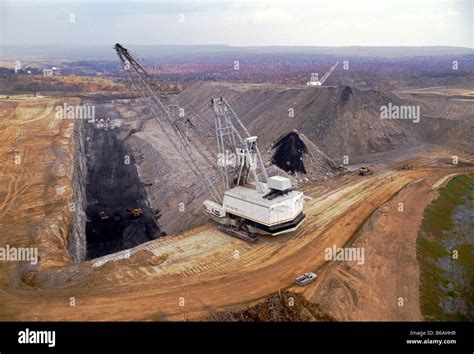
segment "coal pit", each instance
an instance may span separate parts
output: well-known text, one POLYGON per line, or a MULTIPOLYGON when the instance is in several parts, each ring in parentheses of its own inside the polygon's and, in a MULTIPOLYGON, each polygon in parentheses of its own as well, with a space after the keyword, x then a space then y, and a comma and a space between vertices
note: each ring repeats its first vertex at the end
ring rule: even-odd
POLYGON ((86 129, 87 133, 86 151, 87 161, 87 182, 86 187, 87 201, 86 216, 87 214, 86 230, 87 250, 86 259, 91 259, 130 248, 156 238, 162 234, 152 209, 148 207, 145 187, 140 181, 132 153, 128 150, 125 142, 120 137, 120 129, 101 129, 89 123, 86 129), (143 212, 138 216, 132 216, 128 210, 139 209, 143 212))

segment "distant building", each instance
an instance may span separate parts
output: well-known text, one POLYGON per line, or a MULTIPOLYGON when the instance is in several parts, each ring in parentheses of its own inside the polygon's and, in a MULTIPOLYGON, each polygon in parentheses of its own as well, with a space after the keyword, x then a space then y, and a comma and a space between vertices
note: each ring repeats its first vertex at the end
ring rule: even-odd
POLYGON ((59 76, 60 74, 60 70, 58 68, 54 67, 53 67, 49 69, 43 69, 43 76, 59 76))

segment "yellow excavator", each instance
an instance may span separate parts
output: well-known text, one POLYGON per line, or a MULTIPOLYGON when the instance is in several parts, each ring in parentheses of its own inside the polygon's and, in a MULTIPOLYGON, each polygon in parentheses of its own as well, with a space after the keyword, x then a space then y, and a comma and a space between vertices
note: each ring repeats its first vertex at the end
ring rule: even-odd
POLYGON ((143 215, 143 210, 140 208, 135 208, 131 209, 126 209, 126 210, 132 218, 137 218, 143 215))

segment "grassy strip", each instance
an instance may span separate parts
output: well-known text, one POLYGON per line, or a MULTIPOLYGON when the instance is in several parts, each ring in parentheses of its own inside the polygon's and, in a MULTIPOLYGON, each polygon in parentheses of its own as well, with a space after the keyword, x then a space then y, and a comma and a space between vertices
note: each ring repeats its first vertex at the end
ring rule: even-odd
MULTIPOLYGON (((465 203, 467 199, 472 199, 474 195, 474 174, 458 176, 452 179, 445 187, 441 189, 439 197, 435 200, 425 209, 424 216, 417 240, 417 256, 420 267, 420 300, 422 314, 426 320, 444 320, 448 321, 473 320, 471 313, 447 312, 441 305, 442 301, 459 299, 472 306, 472 290, 474 274, 473 244, 465 243, 457 244, 458 259, 453 259, 453 250, 445 248, 441 241, 445 241, 459 237, 454 231, 455 225, 452 217, 456 207, 465 203), (455 266, 460 265, 461 273, 464 280, 464 286, 452 282, 451 277, 436 263, 442 259, 451 262, 457 262, 455 266), (445 288, 449 284, 455 287, 449 290, 445 288)), ((474 220, 469 225, 474 228, 474 220)))

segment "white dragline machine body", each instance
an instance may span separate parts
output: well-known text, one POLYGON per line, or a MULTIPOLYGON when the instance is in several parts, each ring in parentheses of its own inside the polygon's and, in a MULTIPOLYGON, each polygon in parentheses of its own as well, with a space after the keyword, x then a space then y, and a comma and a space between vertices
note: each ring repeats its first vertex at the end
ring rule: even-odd
POLYGON ((257 144, 257 137, 250 134, 224 98, 210 99, 215 115, 215 123, 217 142, 219 152, 218 163, 224 188, 224 194, 222 204, 209 200, 204 202, 206 212, 211 219, 226 227, 233 233, 245 233, 251 237, 255 234, 264 234, 277 235, 296 230, 304 219, 303 208, 303 193, 293 189, 291 182, 288 178, 279 176, 268 177, 257 144))
MULTIPOLYGON (((203 150, 191 144, 187 134, 184 134, 183 120, 172 116, 161 101, 160 96, 154 89, 157 85, 139 62, 121 44, 116 44, 115 49, 131 80, 147 103, 155 119, 171 143, 198 180, 205 186, 211 199, 204 201, 204 210, 210 218, 221 225, 220 229, 228 233, 252 242, 256 240, 256 234, 277 235, 297 230, 304 218, 303 209, 304 197, 303 193, 295 190, 288 178, 279 176, 268 177, 257 144, 257 137, 251 135, 223 97, 210 100, 214 113, 215 133, 218 150, 217 163, 210 167, 217 168, 221 183, 217 183, 207 174, 209 169, 203 168, 202 161, 209 161, 209 157, 203 150)), ((193 124, 187 118, 184 124, 193 124)))

